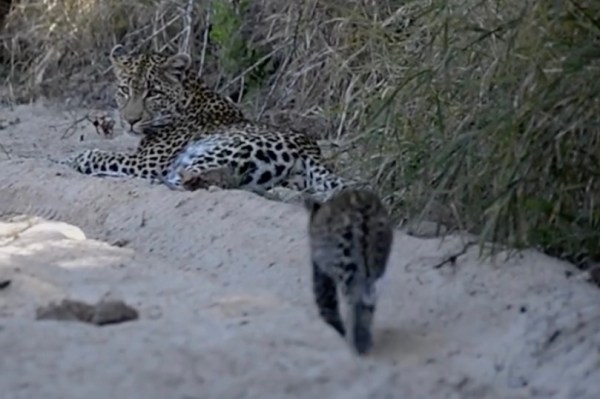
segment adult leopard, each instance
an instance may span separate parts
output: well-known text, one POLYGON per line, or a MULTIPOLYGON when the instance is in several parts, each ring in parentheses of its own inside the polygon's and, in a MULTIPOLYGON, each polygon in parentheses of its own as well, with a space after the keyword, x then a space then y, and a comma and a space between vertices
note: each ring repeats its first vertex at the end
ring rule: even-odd
POLYGON ((190 68, 191 58, 185 54, 170 55, 154 52, 129 52, 120 44, 111 49, 110 58, 118 84, 116 98, 123 128, 129 133, 141 138, 138 148, 133 153, 113 152, 96 149, 86 150, 61 162, 84 174, 96 176, 137 177, 166 183, 172 189, 182 188, 180 174, 187 171, 194 174, 224 166, 230 166, 239 179, 241 188, 266 190, 278 185, 320 194, 328 195, 348 185, 346 180, 334 174, 322 164, 320 150, 315 140, 307 135, 248 120, 233 102, 208 88, 190 68))

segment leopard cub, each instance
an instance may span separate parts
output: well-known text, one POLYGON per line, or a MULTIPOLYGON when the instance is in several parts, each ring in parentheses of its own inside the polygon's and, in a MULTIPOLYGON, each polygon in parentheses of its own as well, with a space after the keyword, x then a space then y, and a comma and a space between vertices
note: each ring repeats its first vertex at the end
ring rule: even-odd
POLYGON ((393 239, 393 229, 388 213, 376 193, 367 190, 345 189, 322 203, 307 198, 305 205, 309 213, 309 239, 312 265, 313 291, 321 318, 338 332, 358 354, 363 355, 372 348, 371 330, 377 300, 375 284, 384 274, 389 257, 393 239), (338 297, 346 305, 345 316, 342 320, 338 305, 338 297))

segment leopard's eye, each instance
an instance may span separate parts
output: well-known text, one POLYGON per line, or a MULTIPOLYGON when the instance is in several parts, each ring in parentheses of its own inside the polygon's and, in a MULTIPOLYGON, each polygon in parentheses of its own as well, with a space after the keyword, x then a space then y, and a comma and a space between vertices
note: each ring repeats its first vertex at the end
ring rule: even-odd
POLYGON ((148 89, 146 93, 146 97, 156 97, 162 95, 163 93, 162 91, 154 89, 148 89))
POLYGON ((128 86, 124 85, 120 85, 119 84, 118 89, 120 92, 122 94, 126 96, 130 95, 129 94, 129 90, 128 86))

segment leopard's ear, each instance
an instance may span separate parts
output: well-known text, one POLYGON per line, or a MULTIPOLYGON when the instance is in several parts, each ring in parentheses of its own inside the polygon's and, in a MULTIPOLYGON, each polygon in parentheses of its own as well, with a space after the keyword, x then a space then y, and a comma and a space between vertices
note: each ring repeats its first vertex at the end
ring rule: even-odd
POLYGON ((120 44, 116 44, 112 49, 110 53, 110 59, 113 64, 117 64, 124 57, 128 55, 128 52, 124 46, 120 44))
POLYGON ((191 65, 191 59, 189 55, 182 53, 180 53, 175 55, 168 58, 163 64, 163 70, 166 75, 170 78, 179 81, 183 80, 183 77, 191 65))
POLYGON ((120 44, 118 44, 112 48, 109 58, 113 67, 113 71, 116 77, 120 78, 121 73, 125 71, 129 63, 129 53, 125 47, 120 44))

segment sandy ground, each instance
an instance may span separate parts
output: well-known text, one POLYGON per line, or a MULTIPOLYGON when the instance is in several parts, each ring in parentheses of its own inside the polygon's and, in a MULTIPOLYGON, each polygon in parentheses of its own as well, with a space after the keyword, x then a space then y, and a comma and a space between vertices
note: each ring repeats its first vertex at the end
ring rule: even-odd
POLYGON ((311 294, 305 212, 301 207, 267 200, 243 191, 173 192, 141 181, 85 177, 46 160, 48 156, 59 158, 74 150, 94 147, 132 149, 136 141, 126 136, 107 141, 96 134, 90 123, 82 123, 68 138, 60 139, 76 116, 39 105, 0 108, 0 280, 11 279, 12 285, 0 290, 0 390, 2 398, 88 399, 297 398, 600 398, 600 290, 587 282, 572 266, 532 251, 505 262, 479 262, 476 247, 459 256, 455 265, 434 266, 463 248, 464 238, 422 239, 397 232, 375 322, 373 353, 365 358, 355 357, 336 333, 318 318, 311 294), (139 310, 139 320, 100 327, 83 323, 35 319, 36 307, 65 298, 94 302, 107 295, 124 301, 139 310))

